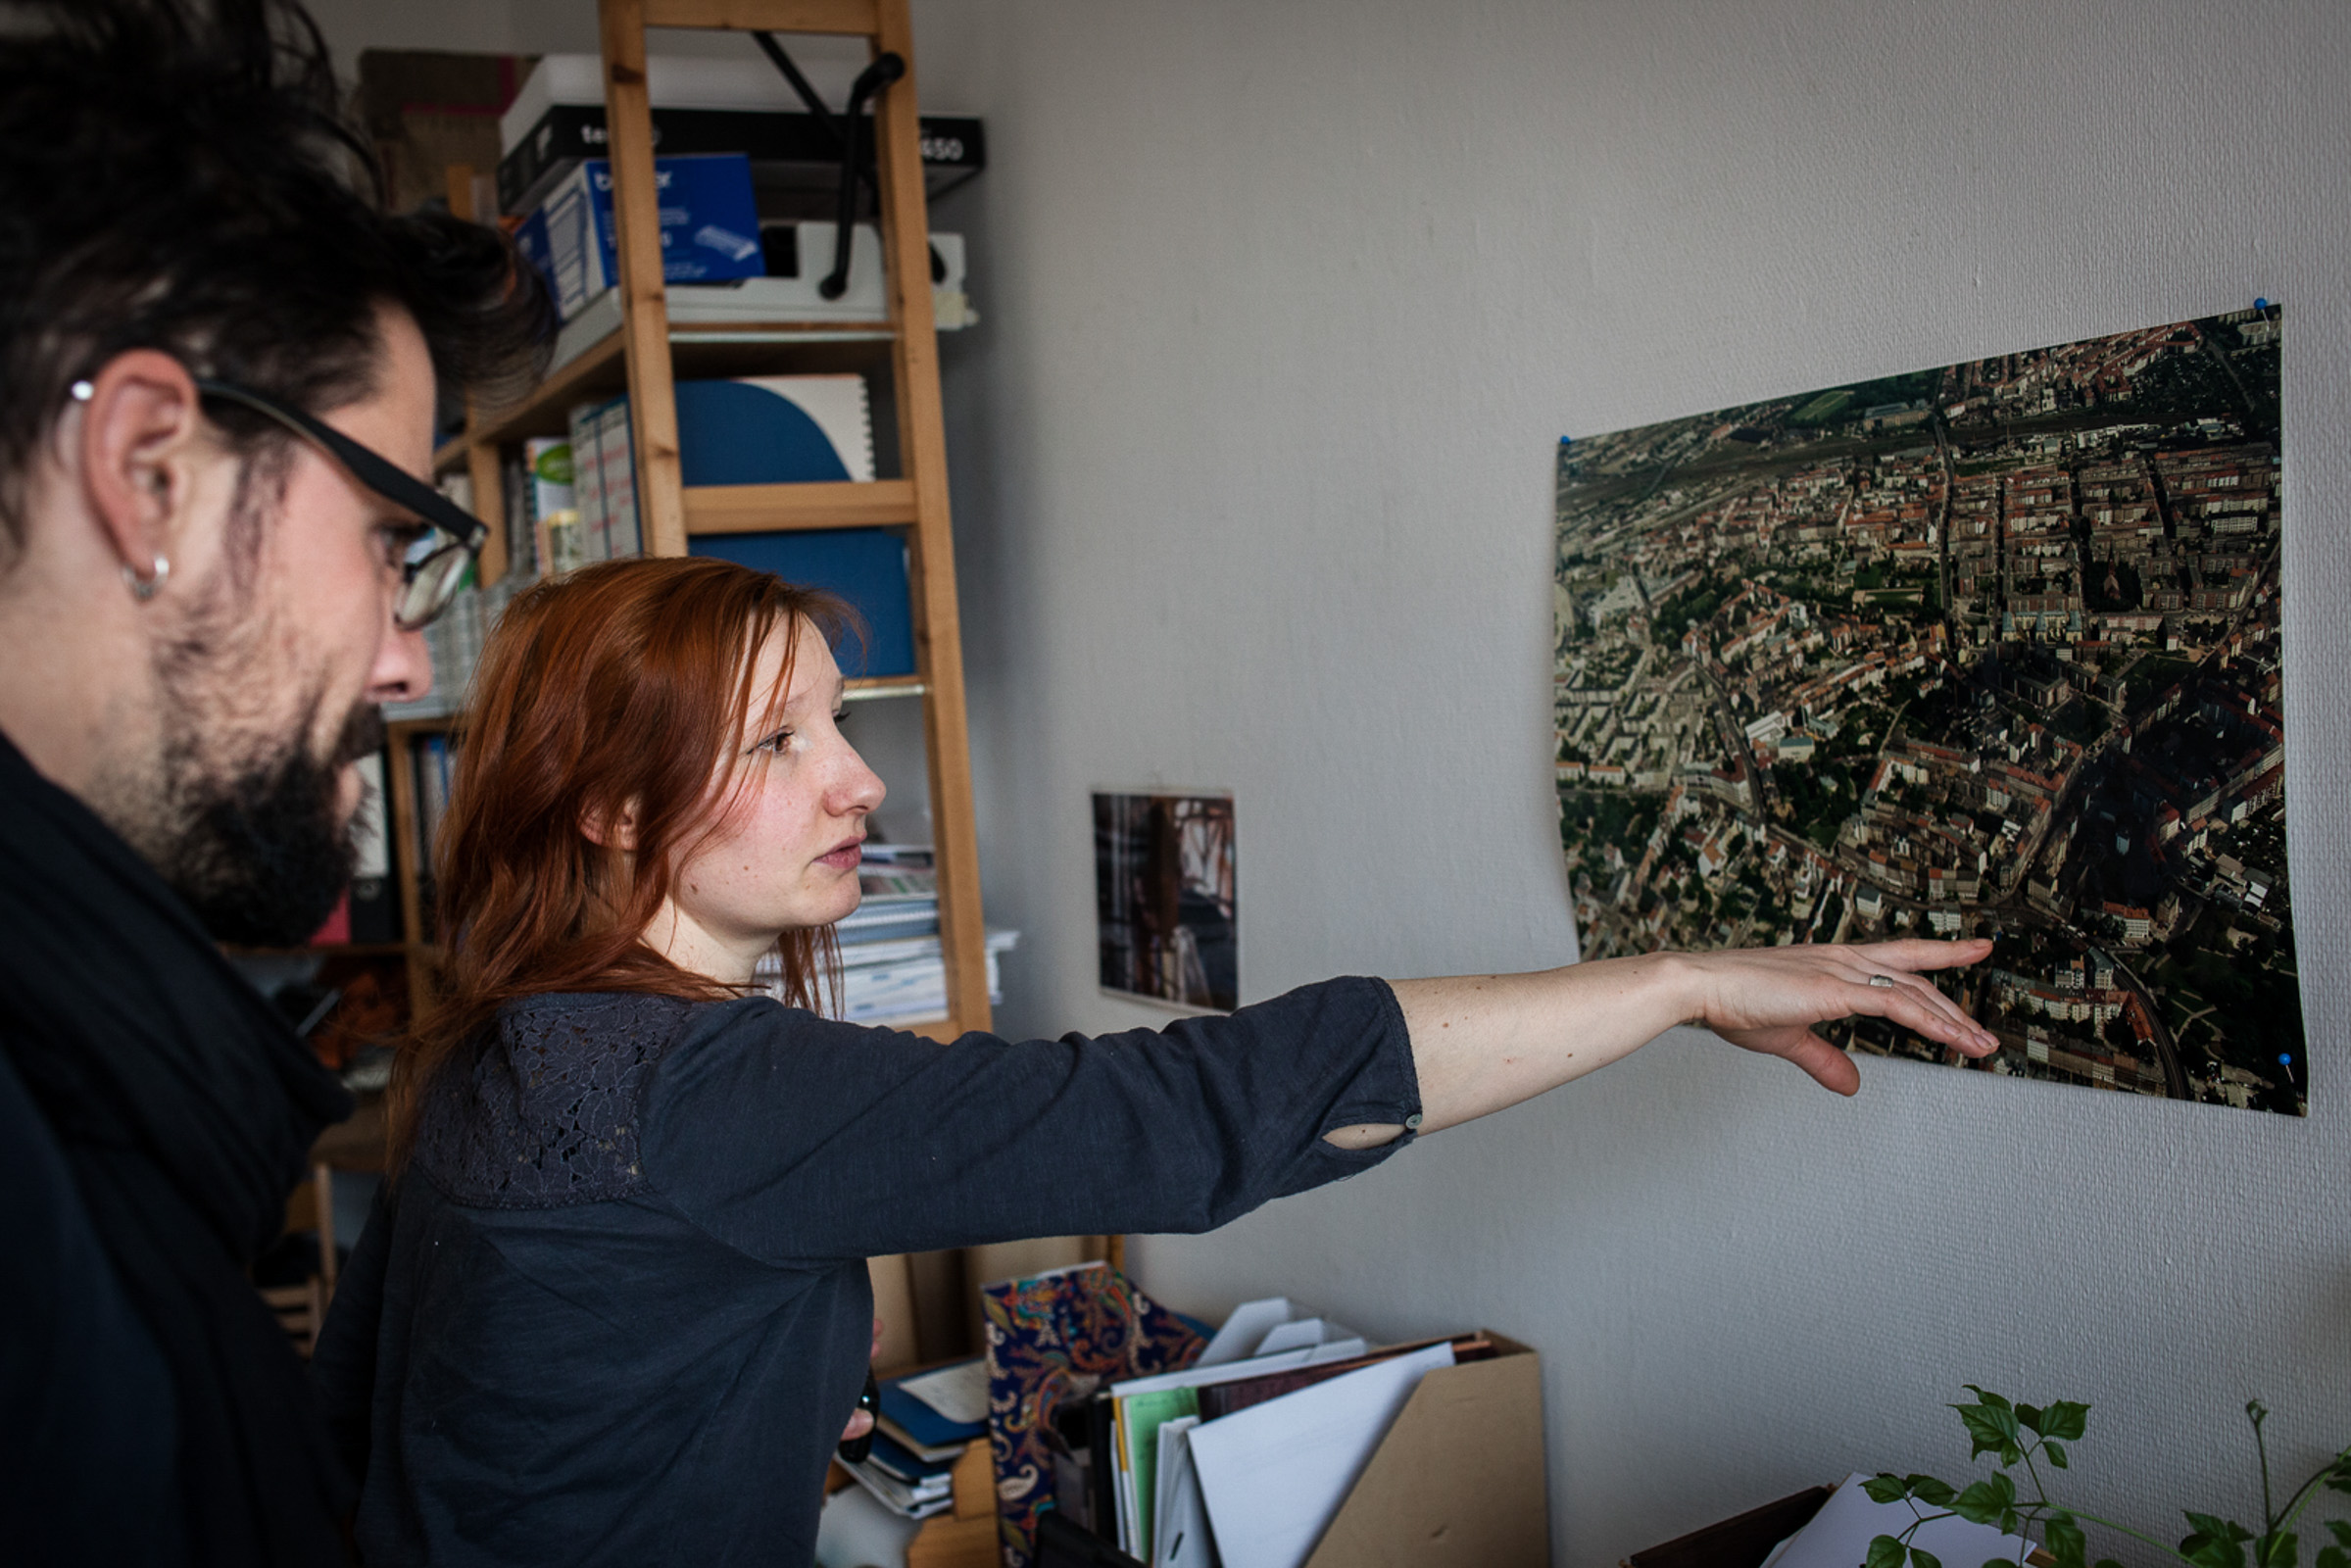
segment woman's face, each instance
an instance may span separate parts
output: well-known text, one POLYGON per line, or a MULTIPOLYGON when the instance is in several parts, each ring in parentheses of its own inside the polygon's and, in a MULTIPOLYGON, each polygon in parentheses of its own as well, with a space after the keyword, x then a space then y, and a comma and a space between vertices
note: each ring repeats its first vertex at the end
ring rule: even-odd
POLYGON ((680 863, 668 900, 679 926, 671 943, 661 944, 661 921, 649 935, 687 963, 707 973, 712 966, 699 950, 707 943, 725 955, 757 955, 785 930, 828 924, 853 911, 859 901, 857 874, 866 816, 882 802, 886 788, 841 733, 843 678, 823 637, 805 623, 771 634, 755 662, 751 710, 719 787, 725 817, 680 863), (761 695, 776 689, 791 646, 792 678, 780 714, 769 715, 761 695))

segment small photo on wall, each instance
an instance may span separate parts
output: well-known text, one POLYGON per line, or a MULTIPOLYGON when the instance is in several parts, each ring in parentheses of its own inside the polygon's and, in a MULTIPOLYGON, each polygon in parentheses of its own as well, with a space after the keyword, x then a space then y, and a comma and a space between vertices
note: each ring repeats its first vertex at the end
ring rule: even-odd
POLYGON ((1101 987, 1185 1007, 1226 1011, 1239 1005, 1235 881, 1234 804, 1231 795, 1104 792, 1093 794, 1101 987))

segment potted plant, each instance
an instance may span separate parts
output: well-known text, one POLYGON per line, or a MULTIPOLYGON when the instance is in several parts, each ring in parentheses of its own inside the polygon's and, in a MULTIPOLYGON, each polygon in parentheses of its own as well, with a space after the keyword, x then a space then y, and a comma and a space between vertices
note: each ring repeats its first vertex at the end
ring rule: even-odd
MULTIPOLYGON (((2351 1494, 2351 1446, 2333 1455, 2278 1504, 2275 1499, 2262 1426, 2269 1412, 2257 1399, 2245 1405, 2260 1461, 2263 1528, 2259 1532, 2213 1514, 2186 1512, 2192 1531, 2175 1547, 2130 1527, 2059 1503, 2049 1497, 2043 1473, 2071 1467, 2066 1445, 2083 1438, 2088 1405, 2062 1399, 2041 1407, 2017 1403, 1969 1384, 1975 1402, 1954 1405, 1972 1440, 1971 1459, 1994 1454, 1999 1472, 1960 1488, 1930 1476, 1882 1474, 1863 1485, 1867 1494, 1882 1505, 1907 1500, 1918 1517, 1898 1534, 1879 1535, 1872 1543, 1864 1568, 1944 1568, 1934 1554, 1909 1544, 1921 1524, 1953 1515, 2014 1535, 2035 1530, 2057 1568, 2086 1568, 2085 1523, 2120 1532, 2194 1568, 2298 1568, 2298 1522, 2324 1490, 2351 1494), (2022 1496, 2014 1473, 2020 1466, 2034 1494, 2022 1496)), ((2351 1523, 2328 1519, 2325 1527, 2332 1539, 2312 1559, 2312 1568, 2351 1568, 2351 1523)), ((2100 1558, 2095 1568, 2121 1568, 2112 1558, 2100 1558)), ((1982 1568, 2009 1568, 1996 1560, 1982 1568)))

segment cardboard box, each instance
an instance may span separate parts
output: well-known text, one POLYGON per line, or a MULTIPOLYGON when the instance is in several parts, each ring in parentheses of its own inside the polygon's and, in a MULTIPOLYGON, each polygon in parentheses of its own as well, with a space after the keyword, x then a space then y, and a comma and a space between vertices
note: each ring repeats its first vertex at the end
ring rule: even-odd
MULTIPOLYGON (((744 153, 759 165, 762 193, 785 202, 769 216, 820 218, 833 213, 842 157, 832 126, 808 114, 782 75, 747 49, 740 58, 654 55, 647 61, 647 85, 656 149, 664 154, 744 153)), ((553 54, 539 59, 497 120, 498 147, 479 168, 495 163, 499 210, 517 215, 529 214, 577 160, 607 155, 605 82, 602 58, 594 54, 553 54)), ((918 120, 926 194, 933 202, 986 167, 984 128, 976 118, 923 113, 918 120)), ((861 48, 851 59, 809 51, 800 60, 824 100, 845 102, 850 80, 865 64, 861 48)), ((403 102, 457 103, 453 93, 410 95, 403 102)))
POLYGON ((1492 1334, 1502 1353, 1493 1358, 1430 1371, 1421 1381, 1306 1563, 1306 1568, 1538 1568, 1549 1562, 1549 1532, 1539 1357, 1531 1348, 1492 1334))

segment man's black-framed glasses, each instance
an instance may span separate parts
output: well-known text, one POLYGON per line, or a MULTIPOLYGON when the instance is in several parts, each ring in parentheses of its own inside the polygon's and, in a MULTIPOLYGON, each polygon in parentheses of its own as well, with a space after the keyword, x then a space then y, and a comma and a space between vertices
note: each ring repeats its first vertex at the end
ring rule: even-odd
POLYGON ((279 423, 332 457, 364 487, 418 518, 422 530, 403 551, 401 595, 394 612, 395 624, 403 631, 421 630, 452 603, 489 534, 488 525, 425 483, 365 446, 303 412, 250 389, 208 377, 193 378, 201 395, 237 403, 279 423))

